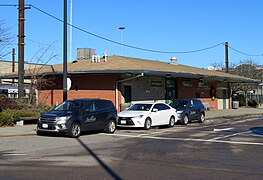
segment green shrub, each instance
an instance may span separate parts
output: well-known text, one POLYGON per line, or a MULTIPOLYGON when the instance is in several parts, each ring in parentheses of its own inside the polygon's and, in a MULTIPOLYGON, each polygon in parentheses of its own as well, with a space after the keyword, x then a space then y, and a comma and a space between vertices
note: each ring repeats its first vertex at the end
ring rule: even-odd
POLYGON ((7 125, 14 125, 14 119, 13 114, 7 111, 4 111, 0 113, 0 126, 7 125))
POLYGON ((243 99, 239 101, 239 106, 241 107, 242 106, 246 106, 246 101, 243 99))
POLYGON ((41 103, 37 105, 35 104, 32 105, 28 103, 28 99, 15 99, 9 98, 5 95, 4 94, 0 94, 0 126, 7 125, 14 125, 14 122, 22 117, 36 117, 40 115, 42 113, 50 110, 54 107, 44 104, 41 103))
POLYGON ((258 102, 254 100, 249 100, 248 102, 248 106, 253 107, 257 107, 258 106, 258 102))
POLYGON ((11 109, 7 109, 0 113, 0 126, 6 125, 10 125, 12 126, 16 120, 18 120, 23 117, 36 117, 40 115, 40 112, 29 110, 19 110, 11 109))

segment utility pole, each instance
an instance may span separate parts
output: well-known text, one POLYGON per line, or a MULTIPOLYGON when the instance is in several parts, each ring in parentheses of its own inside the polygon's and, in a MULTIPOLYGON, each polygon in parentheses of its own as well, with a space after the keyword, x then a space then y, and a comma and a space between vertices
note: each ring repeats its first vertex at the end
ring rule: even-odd
POLYGON ((67 99, 67 0, 64 0, 64 14, 63 31, 63 101, 66 101, 67 99))
MULTIPOLYGON (((12 72, 15 72, 15 48, 12 48, 12 72)), ((12 79, 12 84, 14 84, 14 79, 12 79)))
POLYGON ((229 71, 229 70, 228 63, 229 65, 228 56, 228 42, 225 42, 225 63, 226 73, 230 72, 229 71))
POLYGON ((23 98, 24 96, 24 36, 25 38, 24 31, 24 20, 25 22, 24 13, 24 8, 25 10, 24 4, 24 0, 19 0, 18 17, 18 98, 23 98))
POLYGON ((24 96, 24 44, 25 46, 24 39, 25 38, 24 31, 24 20, 25 22, 24 11, 26 9, 30 9, 30 7, 25 7, 24 0, 19 0, 18 15, 18 98, 23 98, 24 96))

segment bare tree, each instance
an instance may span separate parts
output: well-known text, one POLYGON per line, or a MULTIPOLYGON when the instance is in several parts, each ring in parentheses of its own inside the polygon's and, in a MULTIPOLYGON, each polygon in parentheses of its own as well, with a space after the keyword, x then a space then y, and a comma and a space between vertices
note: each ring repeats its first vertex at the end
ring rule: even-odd
MULTIPOLYGON (((237 64, 233 64, 235 63, 230 64, 229 69, 229 73, 232 74, 249 78, 254 79, 262 80, 262 68, 251 59, 244 59, 246 60, 242 60, 237 64)), ((245 95, 246 104, 247 106, 247 92, 248 92, 257 88, 258 86, 258 84, 252 83, 231 83, 231 87, 233 94, 237 92, 238 91, 243 91, 245 95)), ((218 63, 214 65, 221 65, 218 63)), ((222 65, 221 68, 222 66, 224 70, 224 68, 222 65)))
POLYGON ((0 20, 0 59, 2 59, 8 54, 10 53, 6 52, 6 47, 7 49, 10 45, 12 41, 13 37, 11 34, 11 28, 7 27, 7 26, 4 21, 5 20, 0 20))
POLYGON ((52 45, 47 46, 49 47, 44 48, 40 48, 31 59, 30 66, 28 70, 29 75, 30 79, 28 99, 28 103, 30 104, 34 103, 35 97, 35 89, 40 89, 43 87, 49 87, 55 85, 54 82, 54 76, 50 75, 47 75, 41 71, 44 69, 49 67, 52 68, 52 66, 47 64, 50 62, 50 61, 57 57, 57 55, 53 53, 49 54, 50 48, 51 50, 52 45), (34 60, 34 64, 32 63, 34 60))
MULTIPOLYGON (((249 59, 245 59, 247 60, 241 60, 239 64, 234 66, 234 68, 231 68, 230 73, 233 74, 249 78, 261 80, 262 78, 262 70, 260 66, 256 64, 253 60, 249 59)), ((233 93, 237 92, 238 91, 242 91, 244 92, 246 105, 248 105, 247 93, 252 90, 257 89, 258 85, 259 84, 251 83, 232 83, 231 86, 233 93)))

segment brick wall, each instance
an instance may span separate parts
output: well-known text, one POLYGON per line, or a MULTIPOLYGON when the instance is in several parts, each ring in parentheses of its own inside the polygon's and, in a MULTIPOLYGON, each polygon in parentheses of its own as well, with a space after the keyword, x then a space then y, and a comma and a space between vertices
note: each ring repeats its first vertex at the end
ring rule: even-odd
MULTIPOLYGON (((69 91, 68 92, 68 99, 81 98, 101 98, 111 100, 114 104, 115 102, 115 82, 121 77, 118 75, 114 75, 116 74, 111 75, 105 74, 107 75, 100 75, 76 76, 72 76, 70 77, 72 84, 71 82, 71 87, 69 91)), ((50 105, 60 103, 63 101, 63 91, 62 89, 63 85, 62 81, 63 81, 62 77, 58 77, 55 81, 56 85, 52 87, 45 87, 46 89, 42 88, 39 92, 38 98, 39 102, 44 102, 50 105)), ((119 93, 119 103, 120 101, 120 91, 119 93)))
POLYGON ((215 82, 207 82, 208 87, 199 87, 198 84, 199 80, 183 79, 178 79, 177 84, 178 94, 178 98, 195 98, 199 99, 203 102, 209 102, 210 105, 214 107, 210 109, 218 109, 217 94, 216 90, 217 88, 217 83, 215 82), (182 85, 182 81, 190 81, 192 82, 192 86, 186 87, 182 85), (211 95, 211 88, 213 85, 215 93, 212 93, 214 95, 214 99, 212 99, 211 95))

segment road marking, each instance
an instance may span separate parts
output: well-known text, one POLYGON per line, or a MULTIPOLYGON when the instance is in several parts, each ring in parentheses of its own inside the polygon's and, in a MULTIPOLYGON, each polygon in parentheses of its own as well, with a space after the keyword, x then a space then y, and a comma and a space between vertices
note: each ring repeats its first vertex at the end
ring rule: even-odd
POLYGON ((209 140, 204 139, 200 139, 184 138, 172 138, 164 137, 146 136, 136 135, 118 134, 106 134, 104 135, 114 136, 118 136, 134 138, 140 138, 151 139, 166 140, 181 141, 185 141, 202 142, 219 143, 229 144, 246 145, 252 145, 263 146, 263 143, 251 142, 233 141, 227 141, 212 139, 207 139, 209 140))
POLYGON ((251 131, 244 131, 246 132, 241 132, 228 135, 215 138, 211 139, 214 140, 216 140, 230 137, 236 136, 242 134, 247 134, 253 132, 251 131))
POLYGON ((25 156, 27 154, 14 153, 5 153, 0 156, 25 156))
POLYGON ((232 128, 226 128, 222 129, 214 129, 213 131, 217 132, 224 131, 228 131, 234 129, 232 128))
POLYGON ((252 121, 259 120, 259 118, 252 118, 250 119, 243 120, 237 121, 233 121, 235 122, 230 121, 217 124, 213 124, 204 126, 192 127, 190 127, 186 128, 191 130, 194 129, 201 129, 206 128, 219 126, 224 125, 232 125, 241 123, 248 122, 252 121))

